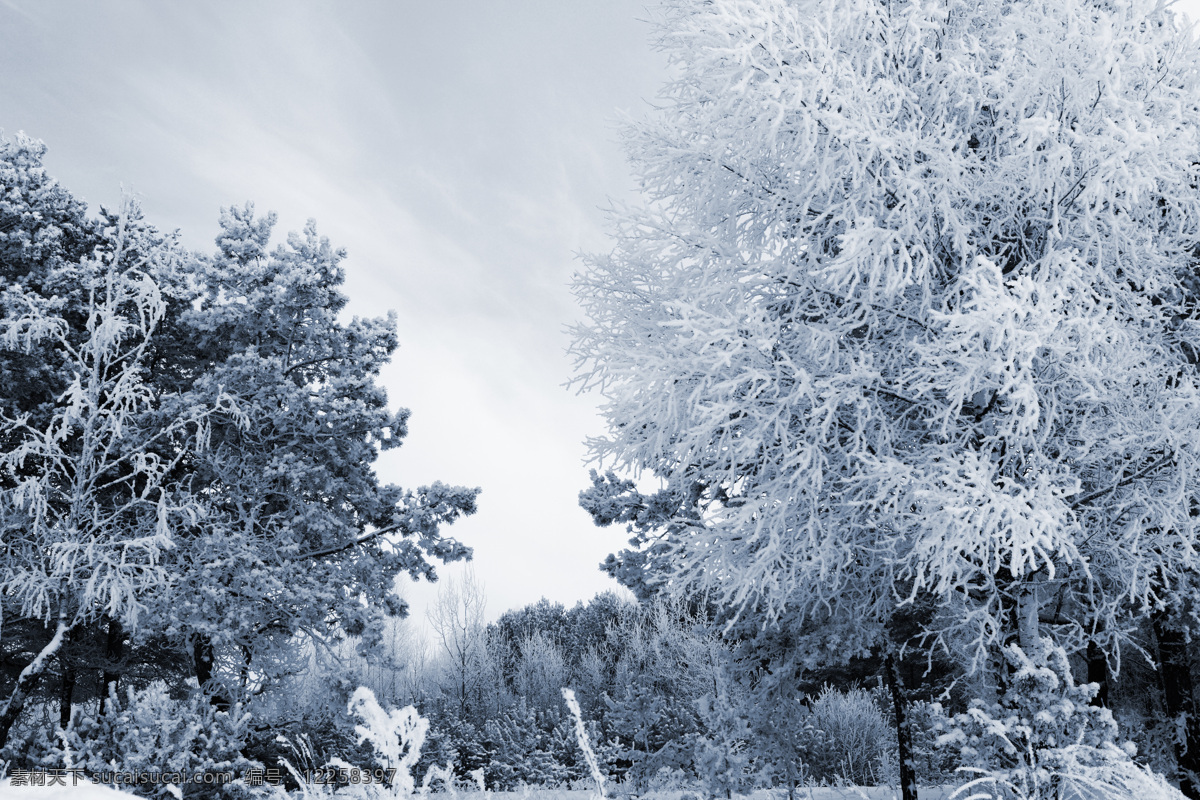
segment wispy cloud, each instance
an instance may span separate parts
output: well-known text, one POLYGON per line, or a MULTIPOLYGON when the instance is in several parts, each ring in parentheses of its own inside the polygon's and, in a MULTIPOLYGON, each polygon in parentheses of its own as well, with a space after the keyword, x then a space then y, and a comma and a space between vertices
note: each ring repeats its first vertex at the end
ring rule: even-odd
POLYGON ((276 210, 286 231, 314 216, 322 233, 349 250, 347 289, 351 314, 378 315, 393 307, 400 313, 401 350, 383 376, 394 402, 414 410, 410 440, 380 463, 385 478, 408 485, 439 479, 484 487, 479 514, 455 526, 454 533, 477 549, 477 570, 489 587, 493 614, 542 595, 570 602, 608 585, 595 565, 624 539, 621 532, 597 532, 574 500, 586 481, 582 440, 600 429, 591 398, 577 398, 561 387, 569 372, 563 329, 577 314, 567 287, 576 251, 604 246, 603 221, 597 207, 629 185, 610 121, 614 106, 634 106, 656 83, 637 0, 619 0, 593 7, 538 0, 520 4, 481 4, 455 0, 434 4, 157 3, 141 0, 106 14, 88 7, 72 15, 47 3, 37 26, 48 38, 22 44, 30 69, 20 94, 7 91, 8 110, 50 143, 65 184, 100 199, 115 197, 119 181, 142 193, 149 217, 166 227, 182 227, 188 244, 208 250, 216 230, 217 206, 254 199, 260 211, 276 210), (45 97, 60 98, 53 114, 45 97))

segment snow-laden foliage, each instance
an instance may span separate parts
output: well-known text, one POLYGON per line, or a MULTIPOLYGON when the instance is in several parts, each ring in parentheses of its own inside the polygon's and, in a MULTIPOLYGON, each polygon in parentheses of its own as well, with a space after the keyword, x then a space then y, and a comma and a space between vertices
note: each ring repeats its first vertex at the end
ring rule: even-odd
POLYGON ((864 689, 853 687, 843 692, 827 685, 810 704, 811 713, 805 720, 801 738, 806 754, 805 763, 816 780, 863 786, 889 784, 895 781, 895 734, 872 695, 864 689))
MULTIPOLYGON (((412 706, 389 711, 380 705, 370 689, 360 686, 353 692, 346 711, 362 721, 355 727, 360 743, 369 741, 384 772, 373 768, 359 768, 336 757, 321 769, 331 768, 330 776, 339 771, 346 776, 357 775, 372 776, 370 781, 350 781, 336 794, 340 796, 376 800, 411 798, 418 791, 412 771, 420 758, 429 724, 412 706), (377 775, 386 775, 386 780, 374 780, 377 775)), ((312 782, 285 759, 284 764, 300 785, 302 795, 306 798, 330 796, 335 790, 337 781, 312 782)), ((427 796, 433 774, 430 770, 419 792, 427 796)), ((277 796, 288 797, 284 791, 276 790, 277 796)), ((453 789, 453 772, 448 771, 453 789)))
POLYGON ((157 399, 145 378, 154 333, 166 310, 157 285, 141 268, 121 266, 120 241, 111 263, 94 265, 82 341, 72 341, 69 322, 45 298, 22 294, 27 313, 0 319, 0 345, 11 351, 29 350, 49 338, 64 356, 71 378, 45 425, 34 427, 29 414, 14 419, 0 408, 0 421, 13 445, 0 454, 0 473, 13 488, 0 494, 0 532, 7 554, 0 592, 15 615, 49 620, 56 613, 67 628, 107 615, 134 629, 145 606, 145 596, 169 582, 162 560, 178 530, 195 524, 201 513, 200 505, 175 478, 179 463, 204 448, 208 419, 217 409, 237 415, 227 393, 214 393, 212 406, 194 405, 160 426, 151 414, 157 399))
POLYGON ((371 690, 361 687, 352 695, 348 708, 349 712, 361 718, 364 723, 355 727, 361 741, 370 741, 385 768, 396 770, 391 788, 397 796, 405 797, 412 794, 414 788, 412 769, 419 758, 429 723, 411 706, 388 712, 379 705, 371 690))
POLYGON ((959 796, 993 797, 993 790, 1021 800, 1057 800, 1070 797, 1109 799, 1176 800, 1184 796, 1162 778, 1133 761, 1134 745, 1117 741, 1118 731, 1110 710, 1089 704, 1096 692, 1095 684, 1075 685, 1064 650, 1046 643, 1039 660, 1030 659, 1015 645, 1005 651, 1013 670, 1008 688, 998 703, 988 706, 979 700, 949 722, 949 731, 939 739, 939 746, 958 749, 965 774, 974 778, 959 791, 959 796))
POLYGON ((228 712, 215 711, 202 695, 179 698, 159 680, 140 690, 129 689, 122 698, 114 691, 105 714, 95 717, 77 712, 68 727, 47 738, 42 730, 33 730, 10 743, 9 750, 18 750, 31 768, 47 770, 81 770, 75 780, 112 784, 116 773, 136 774, 179 773, 186 781, 147 780, 128 789, 132 794, 164 800, 177 797, 193 800, 250 798, 256 794, 240 777, 248 770, 262 766, 242 755, 250 733, 251 717, 236 706, 228 712), (200 777, 232 772, 233 780, 222 783, 202 783, 200 777), (187 778, 197 778, 197 782, 186 782, 187 778))
POLYGON ((201 518, 204 508, 180 475, 181 466, 205 450, 214 413, 224 414, 236 424, 242 418, 228 394, 218 389, 203 403, 165 404, 149 377, 157 353, 155 340, 168 306, 152 273, 165 266, 138 252, 138 231, 123 214, 110 238, 111 249, 71 266, 81 302, 77 308, 14 282, 3 291, 0 346, 9 362, 45 360, 38 369, 62 391, 49 403, 0 403, 0 544, 0 616, 55 625, 52 633, 16 679, 0 712, 0 746, 51 656, 65 646, 71 632, 108 622, 135 631, 152 605, 163 598, 174 578, 166 560, 178 537, 201 518))
POLYGON ((729 691, 715 692, 713 697, 703 697, 698 703, 699 714, 704 724, 704 732, 696 738, 693 757, 697 778, 710 797, 731 797, 734 793, 743 794, 747 783, 747 773, 751 755, 749 723, 732 701, 729 691))
POLYGON ((710 667, 718 657, 715 639, 698 625, 699 621, 682 603, 672 604, 661 602, 650 606, 645 614, 623 621, 615 632, 623 639, 624 651, 614 667, 615 680, 611 690, 603 696, 611 736, 621 742, 620 759, 630 765, 622 777, 638 791, 650 790, 659 774, 673 775, 690 770, 696 737, 701 731, 701 719, 697 701, 713 687, 714 670, 710 667))
POLYGON ((356 636, 366 652, 378 647, 386 617, 405 614, 406 606, 392 591, 397 575, 435 578, 433 562, 467 558, 471 552, 440 527, 474 511, 477 490, 435 482, 411 490, 383 483, 373 469, 380 450, 399 446, 407 432, 407 410, 391 410, 377 376, 397 345, 394 319, 343 319, 343 255, 310 225, 271 250, 273 216, 255 217, 252 206, 223 210, 215 255, 191 254, 144 222, 134 204, 90 220, 79 203, 44 174, 39 142, 0 140, 0 594, 0 646, 5 664, 22 666, 21 675, 0 674, 7 700, 0 697, 0 746, 44 675, 59 677, 63 719, 69 717, 74 685, 103 697, 124 671, 183 678, 189 673, 222 704, 260 694, 293 666, 296 636, 325 640, 356 636))
POLYGON ((1056 610, 1055 636, 1075 649, 1088 635, 1115 636, 1124 610, 1156 608, 1194 562, 1200 419, 1195 359, 1200 343, 1192 262, 1200 211, 1195 158, 1200 108, 1196 48, 1172 11, 1141 0, 933 0, 926 2, 863 0, 682 0, 671 4, 661 39, 677 74, 655 116, 628 128, 628 149, 647 203, 615 214, 614 250, 593 258, 575 288, 589 319, 575 332, 580 386, 602 392, 609 434, 592 442, 593 456, 616 469, 650 472, 664 488, 648 497, 614 475, 599 476, 582 500, 599 522, 630 522, 636 546, 608 564, 625 582, 701 590, 740 607, 820 616, 845 623, 833 630, 844 653, 863 645, 898 602, 926 594, 944 604, 939 635, 959 637, 976 668, 1001 639, 1009 603, 1021 604, 1025 638, 1036 637, 1039 605, 1056 610))
POLYGON ((209 451, 192 466, 205 495, 206 522, 193 536, 181 565, 184 578, 177 603, 165 609, 160 625, 179 628, 207 647, 246 651, 266 675, 273 650, 299 632, 322 639, 334 624, 370 649, 380 643, 384 616, 404 613, 407 607, 390 592, 397 574, 436 578, 430 556, 447 562, 470 556, 470 550, 440 532, 440 526, 474 511, 477 490, 437 482, 413 490, 382 483, 373 469, 380 450, 398 447, 407 433, 408 410, 391 411, 376 377, 397 346, 394 318, 341 320, 345 253, 317 234, 314 222, 273 250, 268 247, 275 216, 257 217, 249 205, 223 211, 217 255, 194 266, 198 297, 181 318, 192 348, 208 358, 209 369, 191 384, 189 396, 203 401, 217 390, 231 393, 244 413, 242 421, 223 417, 213 426, 209 451))

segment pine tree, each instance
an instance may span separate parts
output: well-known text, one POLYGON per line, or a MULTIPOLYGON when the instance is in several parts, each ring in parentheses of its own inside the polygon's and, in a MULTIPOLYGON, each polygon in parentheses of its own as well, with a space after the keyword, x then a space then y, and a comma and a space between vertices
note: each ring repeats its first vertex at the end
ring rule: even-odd
MULTIPOLYGON (((436 483, 412 491, 380 483, 372 467, 379 451, 399 446, 407 432, 408 411, 391 412, 376 376, 397 345, 394 318, 341 320, 344 251, 334 249, 310 221, 303 234, 290 234, 285 245, 268 250, 274 215, 256 219, 251 205, 223 211, 216 256, 196 262, 193 275, 199 296, 180 321, 187 351, 202 354, 206 366, 179 402, 204 404, 215 392, 229 392, 239 411, 212 424, 206 454, 189 465, 197 489, 203 487, 205 518, 176 553, 182 591, 171 607, 163 607, 160 625, 173 626, 191 640, 200 683, 216 677, 214 657, 232 651, 233 675, 265 668, 272 650, 299 633, 319 640, 342 634, 361 637, 364 652, 379 646, 385 616, 404 614, 406 606, 390 592, 397 574, 436 579, 428 555, 448 562, 470 556, 469 549, 439 533, 439 527, 475 510, 476 490, 436 483)), ((222 692, 235 691, 227 678, 222 692)))
POLYGON ((309 227, 272 251, 268 247, 274 217, 254 218, 252 207, 223 211, 216 255, 197 257, 143 221, 135 205, 90 220, 83 206, 44 174, 40 142, 0 140, 0 247, 4 284, 0 299, 0 561, 1 648, 22 670, 6 676, 0 715, 0 744, 40 678, 58 664, 64 716, 69 718, 77 669, 97 673, 91 685, 106 693, 121 671, 153 661, 177 671, 181 655, 222 706, 239 690, 262 689, 292 639, 358 636, 365 652, 378 648, 384 619, 407 611, 391 589, 398 574, 436 579, 432 561, 469 558, 469 549, 442 534, 440 526, 474 511, 478 490, 435 483, 411 491, 381 483, 373 470, 379 450, 398 446, 406 433, 408 411, 391 412, 377 374, 396 347, 394 318, 343 321, 343 254, 309 227))

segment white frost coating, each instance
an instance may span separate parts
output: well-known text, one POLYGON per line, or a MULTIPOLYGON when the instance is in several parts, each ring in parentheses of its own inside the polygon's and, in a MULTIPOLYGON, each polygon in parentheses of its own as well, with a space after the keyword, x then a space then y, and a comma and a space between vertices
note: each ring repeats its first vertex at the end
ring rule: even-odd
POLYGON ((605 797, 604 790, 605 778, 599 767, 598 762, 590 744, 586 729, 583 722, 581 710, 574 693, 572 689, 563 687, 560 691, 573 717, 576 737, 597 788, 597 798, 601 800, 605 797))
POLYGON ((386 766, 396 770, 392 790, 396 797, 410 797, 415 789, 411 771, 419 759, 429 724, 412 706, 388 712, 380 706, 371 690, 360 686, 353 694, 348 705, 349 712, 358 716, 365 724, 356 726, 359 742, 370 741, 386 766))
POLYGON ((846 621, 838 637, 866 637, 909 592, 947 604, 941 635, 981 658, 1004 635, 1001 599, 1022 581, 1048 584, 1037 596, 1050 603, 1065 583, 1076 589, 1056 633, 1072 650, 1089 635, 1118 636, 1120 613, 1155 607, 1164 590, 1195 569, 1197 523, 1188 502, 1200 492, 1199 289, 1191 255, 1200 226, 1195 153, 1200 152, 1199 52, 1173 11, 1141 0, 1034 2, 1030 0, 714 0, 672 3, 661 39, 677 70, 655 117, 629 127, 626 142, 647 203, 614 213, 614 248, 590 260, 575 289, 589 321, 576 329, 577 385, 602 392, 609 435, 590 444, 601 466, 650 473, 664 486, 664 502, 636 506, 626 520, 662 515, 642 548, 663 582, 733 604, 846 621))
POLYGON ((470 771, 469 775, 474 779, 478 790, 482 794, 487 794, 487 788, 485 778, 484 770, 483 767, 470 771))
POLYGON ((0 492, 0 540, 11 545, 0 589, 6 605, 22 617, 47 620, 57 606, 78 609, 68 627, 107 616, 133 631, 150 595, 167 588, 173 578, 162 562, 162 553, 171 548, 175 529, 196 523, 199 505, 175 484, 177 467, 204 445, 196 433, 216 410, 230 411, 228 395, 220 394, 215 407, 199 405, 177 410, 172 418, 150 427, 145 420, 157 403, 146 380, 151 360, 158 357, 151 342, 168 306, 142 259, 131 265, 125 242, 128 221, 123 208, 112 252, 101 261, 83 263, 86 321, 83 331, 72 330, 57 306, 15 285, 4 291, 23 314, 0 320, 0 343, 29 350, 35 344, 60 351, 70 381, 47 419, 35 428, 28 417, 12 418, 0 412, 0 433, 9 445, 0 455, 0 474, 14 487, 0 492))
POLYGON ((422 798, 429 798, 435 780, 441 781, 445 794, 449 796, 451 800, 458 800, 458 788, 453 763, 448 761, 444 766, 431 764, 424 777, 418 793, 422 798))
POLYGON ((51 639, 32 661, 22 670, 17 681, 18 686, 28 677, 40 672, 46 659, 55 654, 61 645, 68 627, 65 621, 60 620, 51 639))

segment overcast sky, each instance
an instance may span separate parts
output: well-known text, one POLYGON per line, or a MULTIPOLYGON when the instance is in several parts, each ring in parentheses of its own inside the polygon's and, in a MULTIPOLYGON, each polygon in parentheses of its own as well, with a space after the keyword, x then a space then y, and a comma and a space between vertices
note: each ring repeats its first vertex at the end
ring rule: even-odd
MULTIPOLYGON (((93 208, 117 203, 123 188, 138 195, 148 218, 162 229, 180 228, 191 248, 211 251, 219 207, 249 200, 280 215, 279 235, 315 217, 320 231, 348 250, 346 290, 351 314, 398 312, 401 348, 383 378, 393 404, 412 409, 409 440, 380 463, 382 477, 406 486, 439 481, 483 487, 479 513, 447 530, 475 549, 475 571, 487 589, 489 617, 544 596, 570 604, 615 586, 596 566, 624 542, 624 532, 596 529, 575 500, 588 481, 583 440, 602 431, 592 398, 578 398, 562 386, 570 374, 564 327, 578 317, 568 287, 578 251, 605 247, 603 205, 632 191, 615 123, 619 109, 642 115, 664 80, 664 58, 650 48, 649 14, 640 0, 407 0, 384 2, 212 2, 4 0, 0 4, 0 127, 7 136, 22 131, 48 143, 48 170, 93 208)), ((407 589, 418 615, 431 593, 407 589)))
MULTIPOLYGON (((383 479, 411 486, 436 480, 483 487, 479 513, 447 530, 475 549, 475 570, 487 590, 490 617, 543 596, 569 604, 613 586, 596 564, 624 543, 624 531, 596 529, 575 501, 587 481, 583 440, 602 431, 592 398, 578 398, 562 387, 570 374, 564 327, 579 316, 566 285, 579 265, 573 254, 605 248, 603 205, 631 197, 632 183, 618 143, 617 111, 643 115, 665 79, 664 57, 651 49, 646 0, 389 0, 346 2, 215 2, 0 0, 0 126, 7 135, 22 131, 48 143, 48 170, 92 207, 117 204, 123 188, 138 195, 149 219, 163 229, 180 228, 192 249, 211 250, 219 207, 253 200, 259 210, 280 213, 279 236, 315 217, 322 232, 349 251, 346 288, 351 313, 371 316, 398 311, 401 348, 384 378, 393 403, 412 409, 409 441, 379 464, 383 479)), ((418 618, 433 592, 408 588, 418 618)), ((1191 13, 1200 0, 1179 3, 1191 13)))

